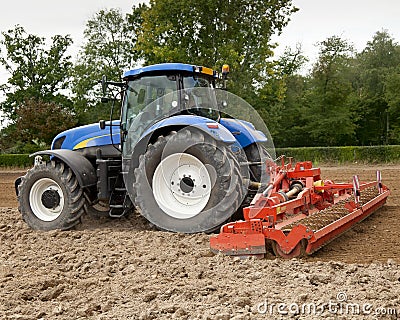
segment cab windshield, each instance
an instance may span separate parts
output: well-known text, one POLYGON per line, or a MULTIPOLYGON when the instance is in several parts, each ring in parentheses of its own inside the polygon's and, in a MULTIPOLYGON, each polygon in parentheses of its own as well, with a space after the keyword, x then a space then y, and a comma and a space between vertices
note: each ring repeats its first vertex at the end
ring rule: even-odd
MULTIPOLYGON (((128 129, 133 119, 148 105, 157 100, 161 103, 164 109, 167 105, 171 106, 172 102, 163 101, 163 97, 167 96, 173 100, 173 92, 177 92, 177 84, 175 76, 162 75, 162 76, 146 76, 128 82, 124 102, 124 107, 125 111, 123 114, 122 123, 126 123, 128 129)), ((161 110, 161 105, 159 110, 154 110, 165 113, 167 110, 161 110)))
POLYGON ((122 120, 123 131, 128 131, 134 119, 138 116, 142 118, 148 116, 152 119, 141 119, 147 123, 151 120, 160 119, 170 115, 182 113, 198 115, 216 120, 220 117, 216 106, 215 96, 212 79, 199 75, 188 74, 188 75, 157 75, 146 76, 128 81, 124 101, 122 120), (151 104, 151 112, 146 112, 146 114, 142 114, 144 109, 151 104))
POLYGON ((188 112, 197 115, 215 120, 219 119, 219 114, 217 108, 214 91, 213 84, 209 79, 200 76, 194 75, 183 77, 184 100, 185 108, 188 112))

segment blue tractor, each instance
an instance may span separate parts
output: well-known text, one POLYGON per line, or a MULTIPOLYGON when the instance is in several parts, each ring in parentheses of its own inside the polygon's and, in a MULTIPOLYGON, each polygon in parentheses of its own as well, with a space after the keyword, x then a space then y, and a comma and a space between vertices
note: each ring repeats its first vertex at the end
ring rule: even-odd
POLYGON ((135 209, 159 229, 183 233, 211 232, 230 220, 243 203, 248 203, 261 185, 264 158, 269 156, 265 144, 269 141, 267 132, 258 130, 249 120, 249 111, 243 108, 244 101, 226 91, 215 89, 220 79, 224 79, 229 71, 225 68, 221 74, 208 68, 178 63, 166 63, 134 69, 126 72, 121 83, 109 82, 103 77, 103 90, 112 85, 117 87, 122 99, 120 120, 105 121, 71 129, 58 134, 52 142, 51 150, 35 152, 35 165, 23 176, 17 179, 16 188, 20 211, 24 220, 31 228, 41 230, 68 229, 78 224, 83 213, 106 215, 120 217, 135 209), (241 116, 242 120, 237 120, 237 115, 241 116))

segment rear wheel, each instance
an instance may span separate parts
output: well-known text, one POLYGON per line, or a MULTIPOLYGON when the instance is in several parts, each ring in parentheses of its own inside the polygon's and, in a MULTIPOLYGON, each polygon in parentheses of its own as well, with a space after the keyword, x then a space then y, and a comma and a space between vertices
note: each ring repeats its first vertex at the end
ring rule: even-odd
POLYGON ((23 219, 31 228, 39 230, 47 230, 60 229, 65 230, 71 228, 80 222, 80 218, 84 211, 84 205, 85 201, 82 191, 74 174, 71 169, 61 162, 51 161, 50 162, 39 164, 28 171, 26 175, 22 177, 21 182, 18 188, 18 197, 19 209, 23 219))
POLYGON ((141 156, 139 166, 135 171, 135 202, 144 217, 159 228, 165 230, 189 233, 214 231, 229 219, 242 202, 246 189, 243 183, 239 164, 229 147, 219 143, 206 134, 198 130, 184 129, 177 133, 173 132, 168 137, 160 137, 153 145, 149 145, 145 154, 141 156))
POLYGON ((244 155, 240 153, 241 162, 247 162, 248 164, 246 167, 242 167, 242 170, 247 170, 247 174, 252 182, 260 182, 262 186, 257 189, 249 189, 247 192, 247 196, 244 200, 239 209, 237 210, 232 218, 233 221, 240 220, 244 220, 243 211, 242 209, 249 206, 256 194, 264 191, 269 181, 269 177, 267 174, 266 165, 267 161, 272 161, 271 157, 265 148, 265 147, 258 143, 254 143, 244 148, 244 155))
POLYGON ((273 162, 272 158, 266 149, 262 144, 254 143, 245 148, 245 151, 247 159, 250 163, 249 167, 250 171, 250 178, 256 182, 260 182, 264 184, 268 184, 269 180, 269 176, 267 176, 267 171, 266 165, 267 161, 273 162))

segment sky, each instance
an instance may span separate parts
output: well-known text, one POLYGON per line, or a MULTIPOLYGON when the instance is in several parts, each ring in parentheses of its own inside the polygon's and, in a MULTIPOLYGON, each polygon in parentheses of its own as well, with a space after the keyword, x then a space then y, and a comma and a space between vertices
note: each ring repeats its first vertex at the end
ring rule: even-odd
MULTIPOLYGON (((310 58, 310 64, 317 58, 318 50, 315 44, 333 35, 337 35, 352 42, 358 51, 362 50, 376 32, 385 29, 398 41, 400 40, 400 0, 394 0, 293 0, 293 4, 301 10, 292 15, 291 20, 280 36, 272 39, 280 44, 276 51, 276 55, 281 54, 286 46, 295 47, 297 43, 301 43, 305 55, 310 58)), ((76 57, 83 40, 83 33, 86 21, 101 9, 110 8, 120 8, 124 14, 130 12, 133 5, 144 1, 136 0, 71 0, 65 1, 43 0, 28 0, 10 1, 2 0, 0 11, 0 32, 8 30, 18 24, 24 27, 27 32, 41 36, 48 39, 55 34, 70 35, 74 42, 69 51, 71 57, 76 57)), ((0 65, 0 84, 6 82, 8 74, 0 65)), ((0 100, 4 99, 0 92, 0 100)))
POLYGON ((282 53, 285 46, 295 47, 298 42, 302 44, 302 48, 306 56, 309 57, 311 63, 316 60, 318 53, 318 49, 316 43, 335 35, 347 40, 352 43, 358 52, 365 48, 367 42, 371 40, 377 31, 387 30, 392 37, 398 42, 400 41, 400 0, 338 0, 334 1, 330 0, 293 0, 293 2, 300 10, 291 16, 291 20, 280 36, 272 38, 280 44, 275 53, 278 55, 282 53))
MULTIPOLYGON (((109 8, 120 8, 124 14, 130 12, 133 5, 144 1, 132 0, 70 0, 66 1, 44 0, 23 0, 15 1, 1 0, 0 13, 0 33, 14 28, 18 24, 25 28, 26 32, 40 36, 49 39, 56 34, 64 35, 70 34, 74 42, 70 48, 69 53, 72 57, 76 57, 80 47, 83 43, 83 32, 87 21, 95 15, 99 10, 109 8)), ((0 67, 0 84, 7 80, 7 73, 4 69, 0 67)))

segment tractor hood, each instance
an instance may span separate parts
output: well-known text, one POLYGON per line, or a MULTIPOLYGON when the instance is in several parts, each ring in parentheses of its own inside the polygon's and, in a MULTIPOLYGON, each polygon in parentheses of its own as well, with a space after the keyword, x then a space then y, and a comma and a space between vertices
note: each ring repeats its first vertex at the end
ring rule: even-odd
POLYGON ((119 125, 121 121, 117 120, 113 122, 113 139, 111 139, 109 127, 103 130, 100 128, 98 123, 91 124, 70 129, 60 133, 54 139, 51 146, 51 149, 62 149, 77 150, 90 147, 95 147, 107 145, 111 145, 113 140, 114 143, 115 144, 120 144, 120 130, 119 125))

